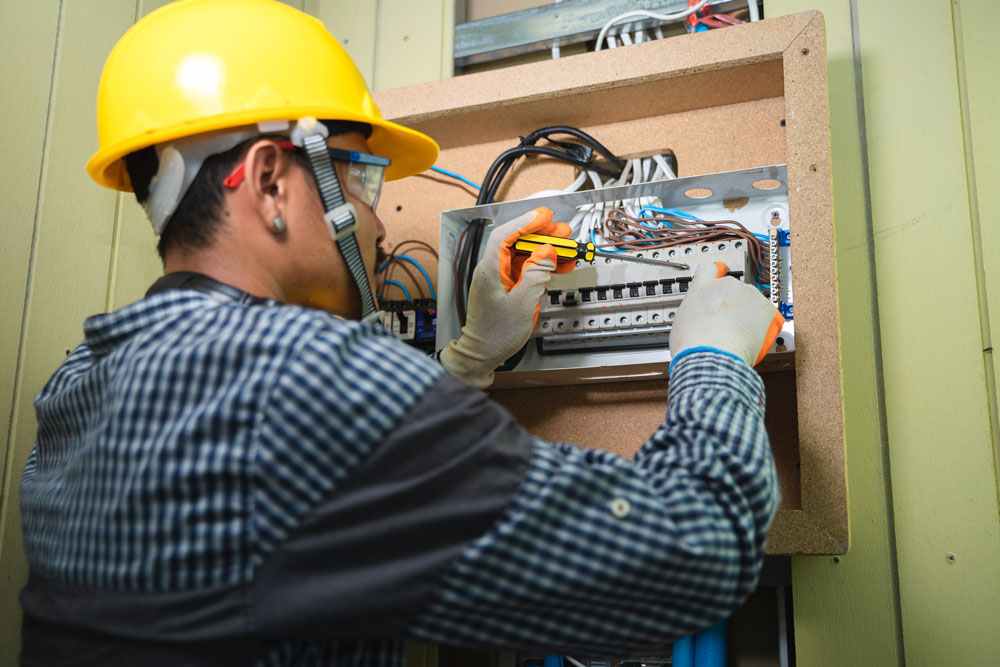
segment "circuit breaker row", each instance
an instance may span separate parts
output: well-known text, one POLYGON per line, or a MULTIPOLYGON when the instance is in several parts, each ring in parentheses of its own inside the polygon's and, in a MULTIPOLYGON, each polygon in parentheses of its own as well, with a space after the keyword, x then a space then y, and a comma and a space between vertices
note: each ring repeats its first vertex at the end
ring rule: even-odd
POLYGON ((721 250, 713 249, 699 254, 688 270, 632 264, 626 267, 599 266, 588 274, 580 270, 561 276, 543 298, 539 319, 533 334, 538 354, 546 355, 591 350, 617 350, 667 347, 673 317, 689 289, 697 264, 717 261, 725 263, 729 269, 728 275, 740 280, 744 279, 747 261, 745 250, 734 250, 727 244, 721 250), (589 284, 581 281, 575 285, 567 284, 575 273, 578 277, 617 278, 622 282, 589 284))

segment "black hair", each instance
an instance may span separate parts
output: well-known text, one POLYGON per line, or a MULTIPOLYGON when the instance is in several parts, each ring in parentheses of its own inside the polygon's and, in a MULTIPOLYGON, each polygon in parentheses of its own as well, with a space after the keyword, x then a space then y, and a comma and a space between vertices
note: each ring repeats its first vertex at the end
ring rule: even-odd
MULTIPOLYGON (((184 248, 193 249, 210 247, 217 233, 224 192, 223 180, 239 163, 253 144, 266 136, 258 136, 247 140, 224 152, 207 157, 176 209, 167 221, 160 236, 157 247, 160 258, 164 260, 168 250, 172 248, 184 248)), ((136 199, 142 205, 149 196, 149 188, 151 180, 158 170, 159 160, 155 148, 151 146, 129 154, 124 157, 125 164, 136 199)), ((372 132, 372 125, 349 121, 324 121, 331 136, 353 132, 358 132, 369 138, 372 132)), ((303 154, 297 151, 291 155, 302 166, 308 168, 308 162, 303 154)))

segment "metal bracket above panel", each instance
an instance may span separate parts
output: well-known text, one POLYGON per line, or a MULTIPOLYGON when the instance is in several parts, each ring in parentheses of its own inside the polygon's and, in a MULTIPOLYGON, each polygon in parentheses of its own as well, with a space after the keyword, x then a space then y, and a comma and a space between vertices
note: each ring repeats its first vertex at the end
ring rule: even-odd
MULTIPOLYGON (((455 65, 459 67, 503 58, 548 48, 557 38, 562 46, 593 40, 607 22, 616 16, 630 11, 645 10, 666 14, 682 12, 687 8, 687 0, 565 0, 560 2, 461 24, 455 26, 454 53, 455 65)), ((709 4, 715 12, 730 12, 745 8, 747 4, 746 0, 710 0, 709 4)), ((652 27, 660 23, 654 19, 637 19, 630 22, 623 21, 621 25, 634 29, 652 27)))

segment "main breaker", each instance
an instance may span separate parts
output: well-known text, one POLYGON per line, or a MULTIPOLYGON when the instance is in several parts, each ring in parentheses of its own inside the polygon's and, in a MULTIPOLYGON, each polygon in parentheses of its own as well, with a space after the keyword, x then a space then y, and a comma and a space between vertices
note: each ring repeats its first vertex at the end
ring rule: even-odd
POLYGON ((706 225, 716 221, 737 221, 765 247, 766 264, 753 271, 749 241, 735 236, 656 249, 636 247, 621 254, 688 264, 689 270, 599 257, 592 264, 578 259, 572 272, 554 275, 542 300, 538 321, 526 348, 496 373, 495 387, 570 384, 665 377, 671 358, 669 344, 672 321, 689 288, 694 272, 701 263, 725 263, 729 276, 754 285, 781 310, 787 321, 763 366, 788 366, 794 353, 794 332, 786 167, 782 165, 496 203, 442 212, 441 229, 437 346, 440 350, 461 333, 456 306, 455 265, 459 238, 473 220, 490 220, 482 245, 492 228, 541 205, 552 209, 555 221, 569 221, 582 209, 601 209, 624 202, 660 210, 669 210, 706 225))

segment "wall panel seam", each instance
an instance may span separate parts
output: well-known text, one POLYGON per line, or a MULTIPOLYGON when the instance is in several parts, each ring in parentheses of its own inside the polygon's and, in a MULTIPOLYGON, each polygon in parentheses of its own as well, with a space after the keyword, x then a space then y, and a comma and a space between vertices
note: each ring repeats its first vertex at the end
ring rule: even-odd
POLYGON ((977 284, 977 296, 979 308, 984 370, 987 392, 987 404, 994 457, 994 472, 999 501, 1000 497, 1000 461, 997 456, 1000 443, 1000 420, 998 416, 997 393, 993 361, 993 351, 989 309, 989 299, 982 239, 981 224, 969 101, 960 3, 956 0, 952 0, 952 22, 956 61, 956 73, 962 130, 974 265, 977 284))
POLYGON ((883 470, 889 557, 890 581, 892 592, 892 603, 895 608, 897 653, 900 667, 905 665, 905 646, 902 631, 902 606, 900 597, 890 460, 884 385, 881 327, 878 303, 877 272, 871 190, 861 47, 860 20, 857 0, 850 0, 850 11, 857 107, 857 119, 861 158, 862 181, 865 224, 867 234, 866 245, 871 283, 871 315, 873 326, 873 369, 875 381, 877 423, 883 470))
MULTIPOLYGON (((60 0, 57 18, 57 29, 50 73, 48 101, 45 112, 45 128, 42 144, 42 158, 39 165, 28 268, 22 312, 21 325, 15 359, 13 393, 6 447, 6 454, 0 479, 0 499, 4 498, 8 484, 12 483, 14 472, 11 468, 15 457, 15 441, 17 433, 16 415, 22 400, 25 349, 27 332, 29 324, 29 313, 36 261, 45 177, 50 159, 49 149, 53 131, 52 113, 57 75, 58 62, 61 50, 64 33, 65 13, 64 0, 60 0)), ((0 514, 0 534, 3 534, 5 524, 11 513, 6 507, 0 514)), ((0 559, 5 545, 0 541, 0 559)))
POLYGON ((375 29, 372 58, 372 80, 370 84, 373 92, 381 89, 381 35, 382 15, 383 5, 382 0, 376 0, 375 17, 375 29))

